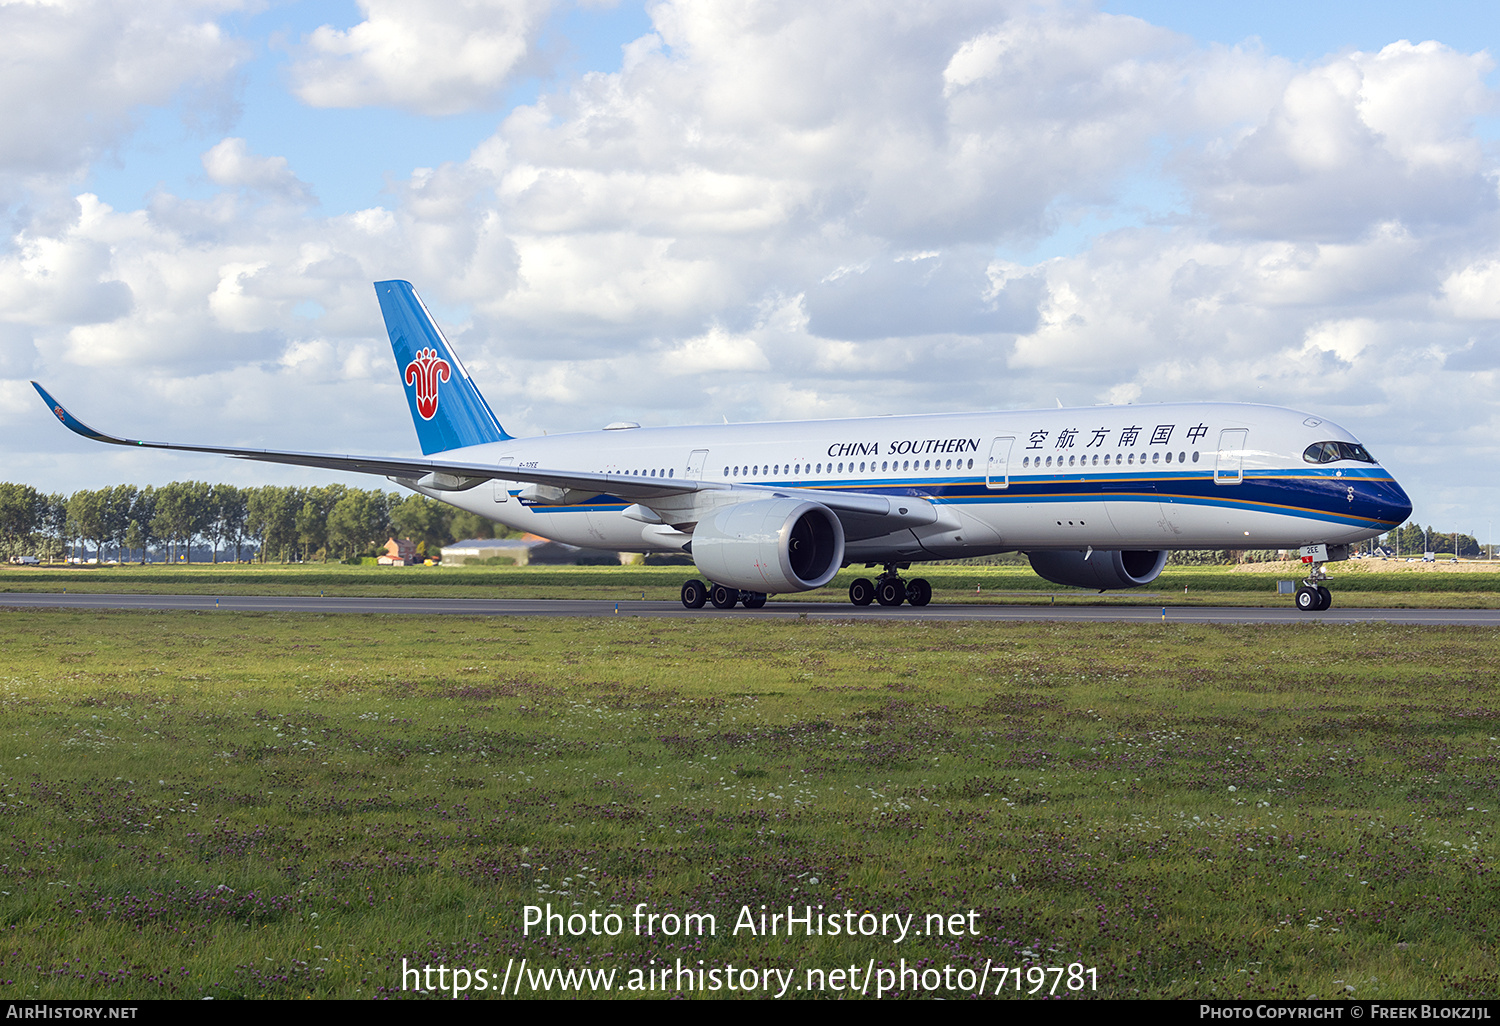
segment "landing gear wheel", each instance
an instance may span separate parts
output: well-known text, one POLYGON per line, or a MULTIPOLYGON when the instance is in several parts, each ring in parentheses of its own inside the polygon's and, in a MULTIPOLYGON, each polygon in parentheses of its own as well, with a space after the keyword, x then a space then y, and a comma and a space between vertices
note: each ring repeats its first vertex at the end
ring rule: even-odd
POLYGON ((686 608, 693 609, 703 608, 708 596, 708 591, 703 582, 694 579, 686 582, 681 588, 681 601, 686 608))
POLYGON ((930 603, 932 592, 931 584, 926 580, 918 578, 907 583, 905 593, 907 602, 914 607, 924 607, 930 603))
POLYGON ((1323 599, 1318 589, 1304 585, 1296 591, 1295 602, 1298 609, 1304 612, 1317 611, 1323 608, 1323 599))
POLYGON ((868 606, 875 599, 875 585, 867 579, 860 578, 851 583, 849 590, 849 599, 853 605, 861 607, 868 606))
POLYGON ((900 578, 888 577, 880 580, 876 583, 875 596, 880 605, 888 607, 900 606, 906 597, 906 589, 900 578))
POLYGON ((748 609, 758 609, 764 607, 768 597, 763 593, 742 593, 741 602, 744 607, 748 609))
POLYGON ((1327 588, 1320 585, 1316 589, 1320 597, 1320 602, 1317 608, 1321 611, 1329 609, 1332 604, 1332 597, 1331 592, 1327 588))
POLYGON ((713 585, 710 592, 709 600, 716 609, 732 609, 739 600, 740 594, 738 590, 721 585, 713 585))

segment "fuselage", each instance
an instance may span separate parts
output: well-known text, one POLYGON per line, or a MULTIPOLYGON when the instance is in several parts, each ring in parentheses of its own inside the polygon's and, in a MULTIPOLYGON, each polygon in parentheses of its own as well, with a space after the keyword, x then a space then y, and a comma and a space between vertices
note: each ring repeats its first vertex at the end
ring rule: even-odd
MULTIPOLYGON (((1272 548, 1362 541, 1401 524, 1411 513, 1411 502, 1393 477, 1370 458, 1350 433, 1323 418, 1278 407, 1223 403, 1194 403, 662 428, 627 428, 496 442, 446 452, 442 456, 472 462, 705 481, 756 487, 843 491, 924 498, 939 508, 938 523, 848 542, 847 562, 954 558, 1014 550, 1272 548)), ((516 482, 497 480, 463 492, 427 493, 514 528, 575 545, 639 552, 681 550, 687 535, 624 515, 631 502, 610 495, 572 496, 563 504, 539 504, 516 482)))

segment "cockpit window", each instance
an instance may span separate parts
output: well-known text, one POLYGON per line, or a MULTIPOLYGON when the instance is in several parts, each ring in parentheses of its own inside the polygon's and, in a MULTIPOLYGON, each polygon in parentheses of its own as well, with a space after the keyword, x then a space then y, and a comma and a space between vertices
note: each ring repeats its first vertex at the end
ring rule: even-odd
POLYGON ((1306 462, 1317 464, 1331 463, 1342 460, 1350 460, 1374 464, 1375 460, 1361 444, 1339 441, 1314 442, 1303 452, 1303 457, 1306 462))

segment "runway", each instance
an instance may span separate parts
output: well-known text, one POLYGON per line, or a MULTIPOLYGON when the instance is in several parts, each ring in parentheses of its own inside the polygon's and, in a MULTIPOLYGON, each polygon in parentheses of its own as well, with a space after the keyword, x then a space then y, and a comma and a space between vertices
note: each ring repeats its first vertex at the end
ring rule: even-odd
POLYGON ((645 601, 411 598, 20 593, 0 594, 0 608, 44 608, 214 612, 274 612, 405 615, 453 615, 483 617, 631 617, 670 618, 731 617, 749 619, 784 618, 835 621, 938 621, 993 622, 1042 621, 1073 622, 1282 623, 1290 624, 1375 622, 1445 626, 1500 626, 1500 609, 1463 610, 1334 608, 1323 613, 1301 613, 1291 606, 1262 608, 1153 606, 945 605, 858 608, 846 604, 772 601, 760 610, 688 610, 676 601, 645 601))

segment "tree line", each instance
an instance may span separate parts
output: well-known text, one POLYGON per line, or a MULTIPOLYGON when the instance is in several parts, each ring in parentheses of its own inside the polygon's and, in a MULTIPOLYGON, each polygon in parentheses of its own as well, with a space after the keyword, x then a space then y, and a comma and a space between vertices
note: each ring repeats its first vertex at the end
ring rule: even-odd
POLYGON ((1380 544, 1389 550, 1402 556, 1419 556, 1425 551, 1447 554, 1460 557, 1476 558, 1483 554, 1483 548, 1473 536, 1460 533, 1445 533, 1436 531, 1430 525, 1425 529, 1414 522, 1410 522, 1402 527, 1389 533, 1380 539, 1380 544))
POLYGON ((123 485, 49 496, 26 484, 0 483, 0 541, 6 556, 33 555, 48 561, 71 557, 86 558, 90 547, 99 560, 135 561, 154 548, 173 562, 190 557, 194 544, 210 547, 211 559, 252 556, 263 562, 359 557, 376 553, 390 536, 413 539, 424 552, 463 538, 494 537, 498 524, 420 495, 330 485, 321 487, 243 487, 190 481, 156 487, 123 485))

